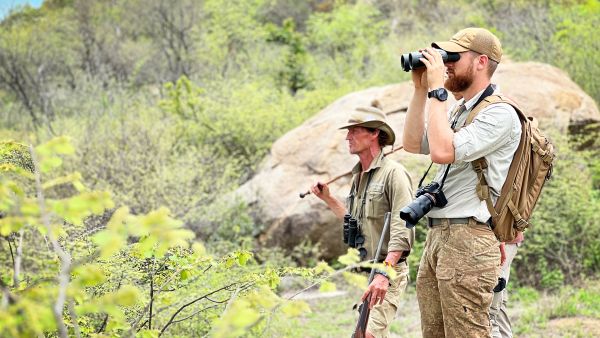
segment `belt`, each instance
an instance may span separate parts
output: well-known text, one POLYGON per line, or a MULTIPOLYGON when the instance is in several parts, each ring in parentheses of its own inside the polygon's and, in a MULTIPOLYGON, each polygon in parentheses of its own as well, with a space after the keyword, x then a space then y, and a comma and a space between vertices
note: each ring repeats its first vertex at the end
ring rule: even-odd
POLYGON ((469 224, 469 220, 472 218, 428 218, 428 226, 431 227, 438 225, 444 224, 447 222, 450 224, 469 224))

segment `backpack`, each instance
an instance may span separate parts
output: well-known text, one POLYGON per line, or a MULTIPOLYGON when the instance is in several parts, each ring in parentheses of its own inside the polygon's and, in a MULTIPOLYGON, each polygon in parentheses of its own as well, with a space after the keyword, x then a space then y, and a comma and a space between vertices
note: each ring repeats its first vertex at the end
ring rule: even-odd
POLYGON ((522 132, 519 145, 515 153, 508 172, 506 180, 502 187, 499 198, 494 206, 484 174, 488 162, 482 157, 472 162, 472 166, 478 176, 477 193, 480 200, 485 200, 491 217, 493 231, 500 242, 510 242, 517 236, 517 232, 521 232, 530 226, 529 219, 541 193, 544 184, 552 176, 552 163, 555 157, 555 148, 538 128, 538 123, 535 118, 525 116, 516 103, 502 94, 495 94, 486 97, 472 110, 466 120, 466 124, 471 123, 480 111, 492 104, 501 103, 508 103, 515 109, 521 123, 522 132))

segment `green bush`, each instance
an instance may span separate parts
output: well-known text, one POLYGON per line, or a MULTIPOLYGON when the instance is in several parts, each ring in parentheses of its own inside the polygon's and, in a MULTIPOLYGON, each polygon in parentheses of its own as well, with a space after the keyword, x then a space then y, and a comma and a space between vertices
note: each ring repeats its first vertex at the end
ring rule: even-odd
POLYGON ((591 177, 589 158, 583 153, 575 151, 576 145, 569 144, 566 139, 555 136, 554 141, 558 147, 556 160, 551 180, 547 182, 531 219, 532 227, 525 232, 525 240, 513 264, 515 271, 515 277, 510 279, 524 285, 529 285, 547 288, 556 288, 566 283, 571 284, 585 275, 595 275, 600 268, 596 261, 599 254, 596 240, 600 234, 600 208, 591 177))

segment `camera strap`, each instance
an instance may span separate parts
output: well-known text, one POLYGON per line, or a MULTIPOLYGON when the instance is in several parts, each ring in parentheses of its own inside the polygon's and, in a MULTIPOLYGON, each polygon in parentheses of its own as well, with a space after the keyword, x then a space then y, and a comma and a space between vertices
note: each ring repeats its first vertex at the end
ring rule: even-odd
MULTIPOLYGON (((369 187, 373 172, 373 169, 367 173, 367 181, 364 192, 362 198, 361 204, 357 213, 356 214, 356 218, 360 220, 363 214, 366 202, 366 195, 369 187)), ((357 184, 357 180, 354 180, 351 187, 349 198, 348 212, 352 214, 354 204, 354 200, 358 192, 359 184, 357 184)))
MULTIPOLYGON (((460 116, 466 110, 465 101, 463 104, 457 107, 457 108, 453 114, 454 115, 454 119, 451 124, 452 131, 454 130, 460 116)), ((473 108, 475 107, 487 97, 493 94, 494 88, 491 83, 490 83, 473 106, 473 108)), ((445 171, 441 182, 440 183, 440 189, 442 189, 446 178, 448 174, 451 164, 448 164, 445 171)), ((419 182, 418 188, 421 188, 423 182, 431 168, 433 164, 433 161, 430 165, 423 176, 419 182)))
MULTIPOLYGON (((361 202, 361 205, 357 216, 360 221, 364 215, 364 211, 366 203, 366 197, 367 193, 370 183, 373 173, 374 169, 373 169, 368 172, 368 176, 365 188, 363 194, 361 202)), ((362 223, 361 221, 360 226, 362 229, 362 223)))

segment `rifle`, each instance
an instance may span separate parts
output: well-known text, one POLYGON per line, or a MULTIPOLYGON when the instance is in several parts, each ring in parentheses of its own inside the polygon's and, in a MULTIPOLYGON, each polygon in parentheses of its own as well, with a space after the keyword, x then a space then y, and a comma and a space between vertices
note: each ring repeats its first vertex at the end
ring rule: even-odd
MULTIPOLYGON (((370 293, 367 297, 359 307, 359 311, 360 315, 355 329, 352 335, 352 338, 364 338, 366 335, 366 330, 370 313, 369 302, 370 304, 371 295, 370 293)), ((384 225, 373 261, 377 262, 385 236, 389 228, 391 217, 391 212, 386 212, 384 218, 384 225)), ((375 269, 372 267, 368 281, 368 285, 370 285, 374 278, 375 273, 375 269)))

